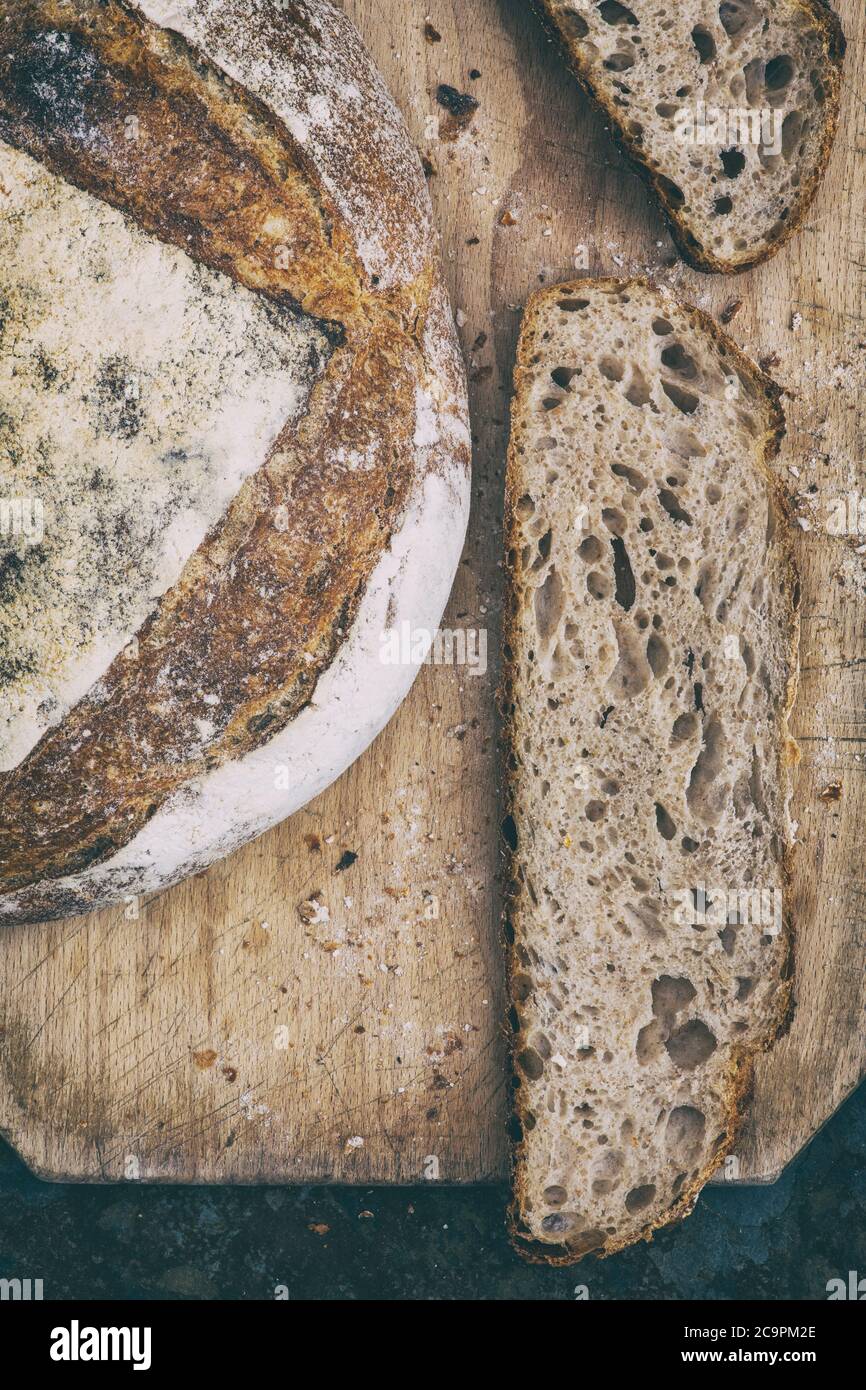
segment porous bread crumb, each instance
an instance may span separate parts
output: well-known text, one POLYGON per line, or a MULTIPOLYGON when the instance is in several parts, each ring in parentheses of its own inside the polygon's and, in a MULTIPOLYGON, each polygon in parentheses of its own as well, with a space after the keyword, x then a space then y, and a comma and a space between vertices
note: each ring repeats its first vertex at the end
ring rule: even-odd
POLYGON ((651 0, 603 0, 540 0, 542 11, 561 38, 576 74, 613 123, 617 136, 657 190, 682 253, 699 268, 728 271, 749 267, 779 248, 800 221, 815 192, 828 156, 837 120, 844 39, 835 13, 817 0, 726 0, 718 6, 687 0, 671 8, 651 0))
POLYGON ((790 840, 787 718, 796 673, 794 581, 783 502, 765 462, 782 426, 776 391, 709 319, 644 281, 580 280, 543 290, 529 304, 519 345, 508 475, 509 552, 515 605, 506 632, 510 665, 507 699, 510 817, 505 824, 513 880, 511 986, 517 1017, 517 1234, 533 1250, 568 1262, 590 1249, 615 1250, 684 1212, 732 1142, 751 1057, 767 1042, 787 1005, 787 945, 779 896, 768 922, 729 915, 712 925, 693 920, 695 911, 747 888, 781 895, 790 840))

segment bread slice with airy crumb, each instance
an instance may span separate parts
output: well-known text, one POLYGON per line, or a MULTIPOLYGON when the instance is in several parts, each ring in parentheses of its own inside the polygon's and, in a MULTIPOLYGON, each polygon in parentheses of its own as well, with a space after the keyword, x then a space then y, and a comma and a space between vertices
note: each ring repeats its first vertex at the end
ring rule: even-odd
POLYGON ((754 1057, 771 1043, 789 1008, 791 948, 786 906, 790 766, 797 753, 786 724, 796 684, 797 588, 785 502, 768 463, 785 431, 778 389, 705 315, 645 281, 604 279, 555 285, 535 295, 526 309, 519 342, 507 476, 507 551, 511 582, 503 701, 508 752, 506 835, 512 872, 507 918, 515 1036, 516 1118, 514 1235, 528 1255, 568 1264, 591 1250, 612 1253, 689 1211, 703 1183, 732 1151, 754 1057))
POLYGON ((587 93, 613 122, 614 133, 656 190, 681 253, 699 270, 733 272, 753 266, 775 252, 800 224, 814 196, 828 158, 838 118, 845 41, 837 15, 820 0, 681 0, 676 6, 647 0, 534 0, 542 16, 563 43, 570 65, 587 93))

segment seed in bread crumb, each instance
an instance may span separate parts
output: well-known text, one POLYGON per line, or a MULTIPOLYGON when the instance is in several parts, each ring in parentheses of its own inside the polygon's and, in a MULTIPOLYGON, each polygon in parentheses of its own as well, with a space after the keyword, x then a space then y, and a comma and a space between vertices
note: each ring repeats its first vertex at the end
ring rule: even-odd
POLYGON ((428 43, 435 44, 441 42, 442 36, 428 20, 424 25, 424 36, 428 43))

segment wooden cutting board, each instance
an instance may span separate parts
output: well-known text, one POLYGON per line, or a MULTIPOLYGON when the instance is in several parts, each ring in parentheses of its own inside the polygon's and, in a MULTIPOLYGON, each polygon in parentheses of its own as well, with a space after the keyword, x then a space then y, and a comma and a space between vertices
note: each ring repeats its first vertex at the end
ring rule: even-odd
POLYGON ((803 751, 794 806, 801 840, 793 896, 799 925, 797 1011, 790 1033, 758 1067, 751 1120, 727 1176, 744 1181, 772 1180, 849 1093, 866 1066, 866 882, 859 836, 866 821, 866 570, 853 542, 826 534, 833 500, 866 489, 864 462, 866 223, 866 134, 862 82, 866 14, 855 0, 840 3, 849 43, 841 128, 821 192, 801 235, 765 268, 731 279, 708 278, 680 267, 656 210, 578 91, 523 0, 345 0, 425 155, 470 377, 475 443, 474 505, 468 543, 446 624, 487 633, 488 672, 444 665, 425 668, 403 710, 355 767, 305 811, 201 877, 140 905, 59 924, 7 930, 0 937, 0 1128, 36 1172, 73 1180, 445 1182, 502 1178, 507 1172, 504 1008, 499 944, 498 821, 493 709, 502 591, 500 532, 510 376, 521 303, 537 284, 567 277, 586 255, 590 273, 654 273, 713 312, 742 301, 728 331, 756 357, 776 354, 775 376, 788 388, 789 433, 779 465, 809 524, 798 541, 803 583, 802 682, 793 725, 803 751), (465 128, 436 99, 440 83, 473 95, 480 104, 465 128), (313 897, 327 908, 327 920, 308 921, 313 897))

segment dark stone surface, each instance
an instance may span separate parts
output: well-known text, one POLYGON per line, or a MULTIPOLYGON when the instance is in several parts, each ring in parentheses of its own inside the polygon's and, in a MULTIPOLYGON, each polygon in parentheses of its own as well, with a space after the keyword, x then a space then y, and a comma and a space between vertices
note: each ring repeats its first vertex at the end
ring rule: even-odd
POLYGON ((271 1299, 282 1284, 293 1299, 453 1300, 574 1299, 576 1286, 586 1284, 593 1299, 825 1299, 827 1280, 857 1270, 866 1278, 866 1089, 861 1087, 774 1187, 710 1189, 690 1219, 679 1228, 661 1233, 655 1241, 600 1263, 590 1258, 574 1269, 552 1270, 525 1265, 510 1249, 504 1233, 505 1189, 494 1187, 409 1189, 105 1187, 45 1184, 32 1177, 8 1147, 0 1147, 0 1277, 43 1278, 45 1299, 271 1299))

